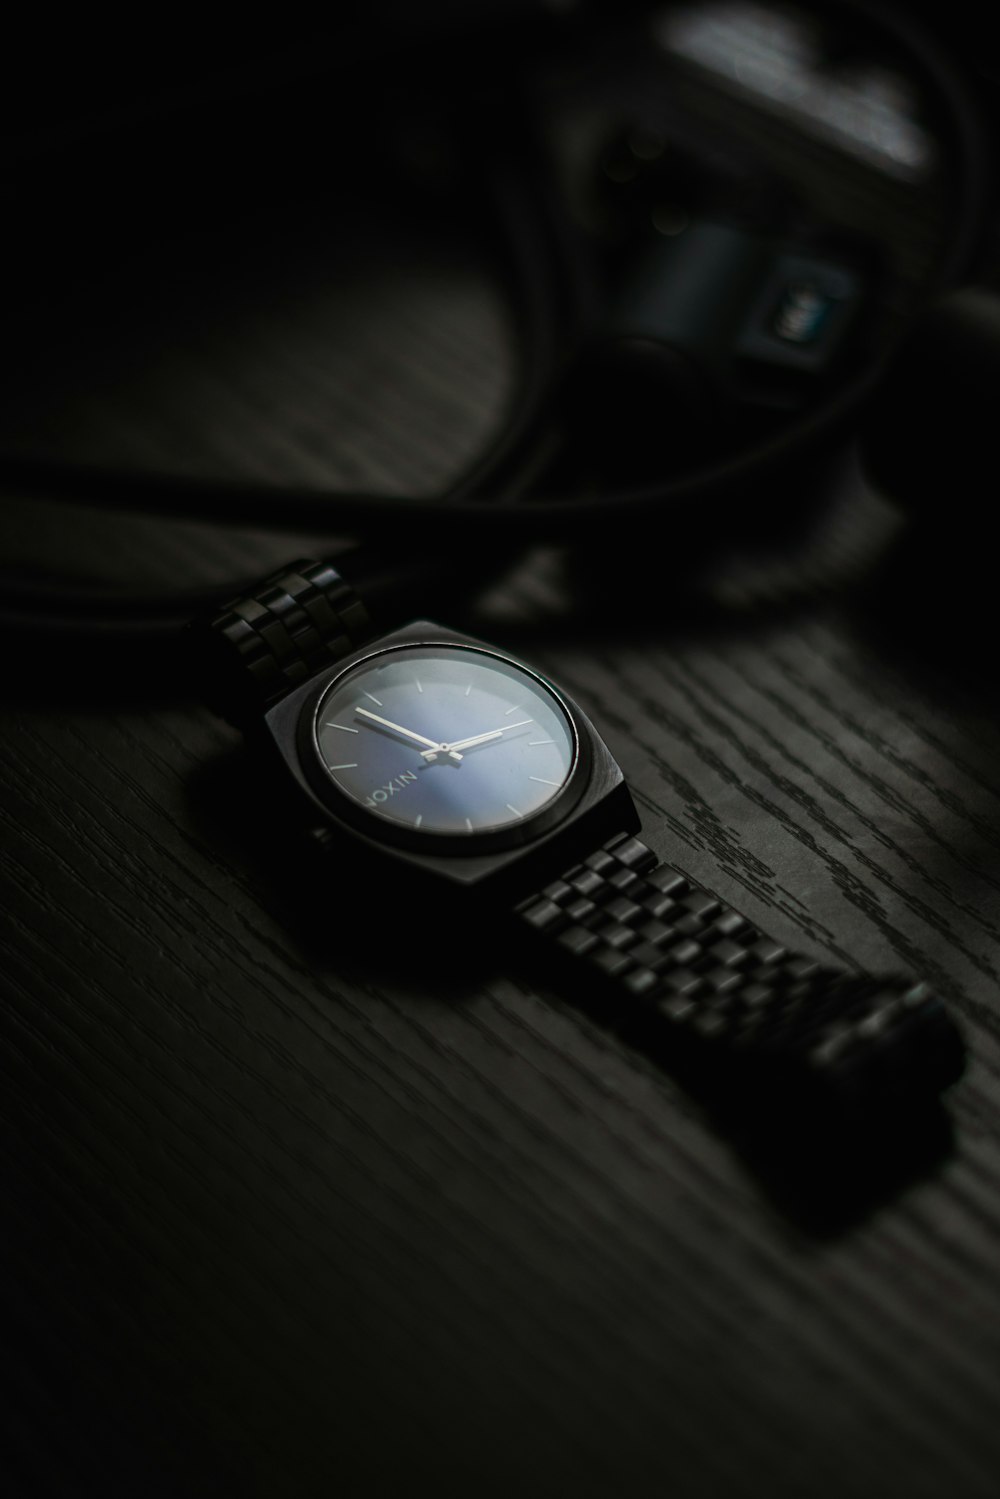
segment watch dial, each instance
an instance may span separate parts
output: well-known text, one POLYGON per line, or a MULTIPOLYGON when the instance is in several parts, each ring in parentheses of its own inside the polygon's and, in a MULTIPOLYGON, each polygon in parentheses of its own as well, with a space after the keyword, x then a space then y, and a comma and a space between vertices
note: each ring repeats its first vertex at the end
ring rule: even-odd
POLYGON ((336 789, 377 817, 427 835, 471 835, 512 827, 550 807, 566 785, 576 761, 576 735, 567 711, 553 691, 531 673, 493 654, 470 647, 424 645, 388 650, 367 659, 332 683, 316 711, 316 739, 321 760, 336 789))

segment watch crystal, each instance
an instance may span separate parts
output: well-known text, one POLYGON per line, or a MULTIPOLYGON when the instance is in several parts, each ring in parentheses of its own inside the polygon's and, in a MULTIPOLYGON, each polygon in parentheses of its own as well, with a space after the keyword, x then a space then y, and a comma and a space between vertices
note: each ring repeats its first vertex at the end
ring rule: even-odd
POLYGON ((377 817, 425 834, 468 835, 498 831, 535 817, 559 798, 576 764, 576 735, 567 710, 553 690, 534 674, 497 655, 474 647, 423 645, 385 650, 361 662, 331 684, 316 711, 316 740, 322 764, 337 790, 377 817))

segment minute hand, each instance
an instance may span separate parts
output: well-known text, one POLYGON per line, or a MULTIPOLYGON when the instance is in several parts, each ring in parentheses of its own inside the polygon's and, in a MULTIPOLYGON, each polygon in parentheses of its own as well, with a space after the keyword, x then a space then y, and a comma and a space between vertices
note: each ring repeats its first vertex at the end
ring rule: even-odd
POLYGON ((391 730, 428 747, 426 753, 448 752, 451 748, 404 727, 361 707, 355 707, 355 713, 363 717, 370 719, 391 730))

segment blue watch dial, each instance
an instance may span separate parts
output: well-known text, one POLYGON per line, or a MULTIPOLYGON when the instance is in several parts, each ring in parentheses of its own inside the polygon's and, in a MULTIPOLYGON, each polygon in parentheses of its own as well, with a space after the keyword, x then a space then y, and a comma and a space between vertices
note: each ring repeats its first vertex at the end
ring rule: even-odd
POLYGON ((459 836, 492 832, 519 824, 548 808, 563 793, 577 760, 577 738, 569 713, 553 690, 528 671, 492 653, 472 647, 428 644, 387 650, 367 658, 333 681, 318 706, 314 728, 320 759, 335 788, 374 816, 422 834, 459 836))

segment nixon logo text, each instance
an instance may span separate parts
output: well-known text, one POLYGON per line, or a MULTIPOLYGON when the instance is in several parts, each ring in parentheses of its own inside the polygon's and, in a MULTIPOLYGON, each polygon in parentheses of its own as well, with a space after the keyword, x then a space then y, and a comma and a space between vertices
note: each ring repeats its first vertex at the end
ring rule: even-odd
POLYGON ((407 771, 394 778, 372 792, 365 802, 367 807, 374 807, 385 802, 399 791, 403 789, 409 784, 417 780, 417 773, 407 771))

